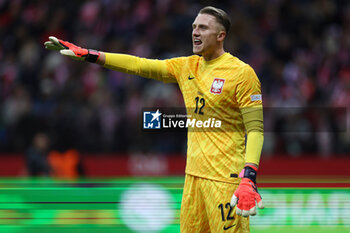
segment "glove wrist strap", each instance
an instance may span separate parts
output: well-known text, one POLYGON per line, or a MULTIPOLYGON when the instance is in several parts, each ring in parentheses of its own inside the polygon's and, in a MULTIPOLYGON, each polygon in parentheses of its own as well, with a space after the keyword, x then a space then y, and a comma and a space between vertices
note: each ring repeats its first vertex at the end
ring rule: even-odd
POLYGON ((85 58, 85 62, 86 61, 93 63, 97 63, 96 62, 98 59, 100 55, 100 52, 96 51, 98 50, 88 49, 88 53, 85 58))
POLYGON ((255 168, 250 167, 252 166, 246 166, 245 165, 244 170, 243 178, 247 178, 254 182, 256 185, 256 181, 257 169, 255 168))

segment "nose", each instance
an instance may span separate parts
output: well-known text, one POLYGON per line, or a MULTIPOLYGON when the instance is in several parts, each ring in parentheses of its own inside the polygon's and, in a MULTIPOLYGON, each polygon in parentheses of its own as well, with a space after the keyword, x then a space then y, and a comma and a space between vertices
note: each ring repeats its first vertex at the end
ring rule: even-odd
POLYGON ((199 32, 198 28, 196 26, 194 29, 193 27, 192 34, 194 36, 199 36, 200 35, 199 32))

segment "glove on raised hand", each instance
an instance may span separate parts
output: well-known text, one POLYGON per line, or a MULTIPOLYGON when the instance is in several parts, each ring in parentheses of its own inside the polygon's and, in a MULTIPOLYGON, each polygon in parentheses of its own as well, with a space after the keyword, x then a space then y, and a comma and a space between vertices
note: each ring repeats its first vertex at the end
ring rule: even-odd
POLYGON ((66 41, 60 40, 53 36, 50 36, 49 39, 51 41, 46 41, 44 44, 46 49, 51 50, 55 50, 60 51, 61 54, 79 60, 83 60, 88 61, 94 63, 99 59, 100 53, 99 52, 95 50, 82 48, 66 41))

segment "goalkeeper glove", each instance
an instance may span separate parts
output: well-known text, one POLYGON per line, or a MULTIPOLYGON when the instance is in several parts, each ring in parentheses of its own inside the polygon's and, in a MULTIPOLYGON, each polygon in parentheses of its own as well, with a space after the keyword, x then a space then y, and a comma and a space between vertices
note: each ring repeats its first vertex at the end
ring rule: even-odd
POLYGON ((60 40, 53 36, 50 36, 49 39, 51 41, 46 41, 44 44, 46 49, 51 50, 55 50, 60 51, 61 54, 79 60, 83 60, 88 61, 94 63, 97 61, 101 53, 95 50, 82 48, 75 45, 66 41, 60 40))
POLYGON ((261 196, 258 192, 256 184, 256 176, 257 168, 247 165, 242 172, 243 173, 243 177, 237 189, 234 193, 231 200, 231 206, 233 207, 237 205, 236 211, 237 215, 245 217, 252 215, 252 216, 256 215, 256 203, 257 201, 257 206, 261 209, 265 208, 264 207, 261 196))

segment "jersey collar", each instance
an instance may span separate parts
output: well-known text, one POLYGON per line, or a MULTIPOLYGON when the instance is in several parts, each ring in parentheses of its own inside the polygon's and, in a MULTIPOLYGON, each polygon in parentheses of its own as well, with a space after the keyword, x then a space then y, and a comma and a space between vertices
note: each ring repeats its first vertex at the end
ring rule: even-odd
POLYGON ((202 60, 203 58, 203 64, 207 66, 210 65, 217 63, 225 59, 229 54, 230 53, 225 52, 225 53, 218 57, 209 61, 205 61, 203 57, 202 60))

